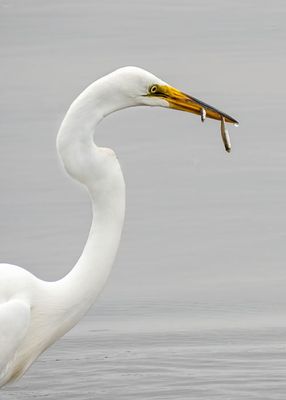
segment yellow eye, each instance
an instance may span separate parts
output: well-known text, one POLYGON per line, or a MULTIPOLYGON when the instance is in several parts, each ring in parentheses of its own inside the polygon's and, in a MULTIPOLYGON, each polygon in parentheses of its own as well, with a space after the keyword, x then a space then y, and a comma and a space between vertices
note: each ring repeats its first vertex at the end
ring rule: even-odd
POLYGON ((150 93, 153 94, 157 93, 158 91, 158 86, 156 85, 152 85, 150 88, 150 93))

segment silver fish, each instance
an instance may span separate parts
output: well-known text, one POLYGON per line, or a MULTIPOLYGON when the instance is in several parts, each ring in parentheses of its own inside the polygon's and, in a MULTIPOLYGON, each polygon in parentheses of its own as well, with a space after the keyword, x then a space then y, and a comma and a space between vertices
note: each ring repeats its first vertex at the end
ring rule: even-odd
POLYGON ((200 113, 201 117, 201 121, 204 122, 206 118, 206 110, 203 108, 202 107, 200 113))
POLYGON ((231 145, 230 138, 227 128, 226 130, 225 120, 223 116, 221 118, 221 134, 222 138, 225 148, 226 151, 229 152, 231 151, 231 145))

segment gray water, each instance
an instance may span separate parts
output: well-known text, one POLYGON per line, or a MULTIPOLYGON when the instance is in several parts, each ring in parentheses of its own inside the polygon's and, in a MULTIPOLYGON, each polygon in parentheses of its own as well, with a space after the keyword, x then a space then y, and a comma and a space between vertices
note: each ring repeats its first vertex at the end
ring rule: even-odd
POLYGON ((120 250, 109 282, 97 304, 83 321, 36 362, 22 380, 1 392, 1 400, 41 398, 50 399, 258 399, 286 399, 286 341, 285 202, 286 138, 285 134, 286 6, 284 1, 181 0, 175 1, 72 1, 0 0, 0 185, 0 259, 26 268, 43 279, 55 280, 67 273, 77 260, 87 236, 91 215, 87 196, 81 188, 65 176, 57 159, 55 144, 57 130, 67 108, 76 95, 93 80, 122 65, 137 65, 149 70, 171 84, 225 111, 240 121, 240 128, 230 128, 233 150, 231 155, 224 152, 217 121, 207 121, 203 124, 193 115, 161 109, 129 109, 111 116, 98 128, 97 143, 114 148, 121 163, 127 186, 127 215, 120 250))

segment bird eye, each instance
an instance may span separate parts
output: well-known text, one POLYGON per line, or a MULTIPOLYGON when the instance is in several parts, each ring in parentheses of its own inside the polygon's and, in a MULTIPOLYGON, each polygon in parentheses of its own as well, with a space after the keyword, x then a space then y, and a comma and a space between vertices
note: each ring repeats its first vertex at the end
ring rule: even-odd
POLYGON ((152 85, 150 89, 150 93, 155 94, 158 90, 158 86, 156 85, 152 85))

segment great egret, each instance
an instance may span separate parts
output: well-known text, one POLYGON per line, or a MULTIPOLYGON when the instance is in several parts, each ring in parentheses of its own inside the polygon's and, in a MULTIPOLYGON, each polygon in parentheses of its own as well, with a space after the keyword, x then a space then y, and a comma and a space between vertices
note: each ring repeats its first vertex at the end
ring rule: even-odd
POLYGON ((90 232, 86 244, 78 261, 71 271, 63 278, 54 282, 42 281, 27 271, 17 266, 5 264, 0 264, 0 387, 22 376, 36 358, 46 349, 75 325, 89 309, 102 289, 108 277, 119 245, 125 210, 125 184, 119 163, 114 152, 110 149, 96 146, 93 137, 96 126, 104 117, 113 112, 128 107, 145 105, 154 106, 169 107, 201 115, 202 121, 207 117, 233 123, 238 123, 233 118, 202 102, 177 90, 145 70, 134 67, 123 67, 94 82, 81 93, 71 105, 61 125, 57 138, 57 149, 67 173, 86 187, 91 198, 93 215, 90 232))

